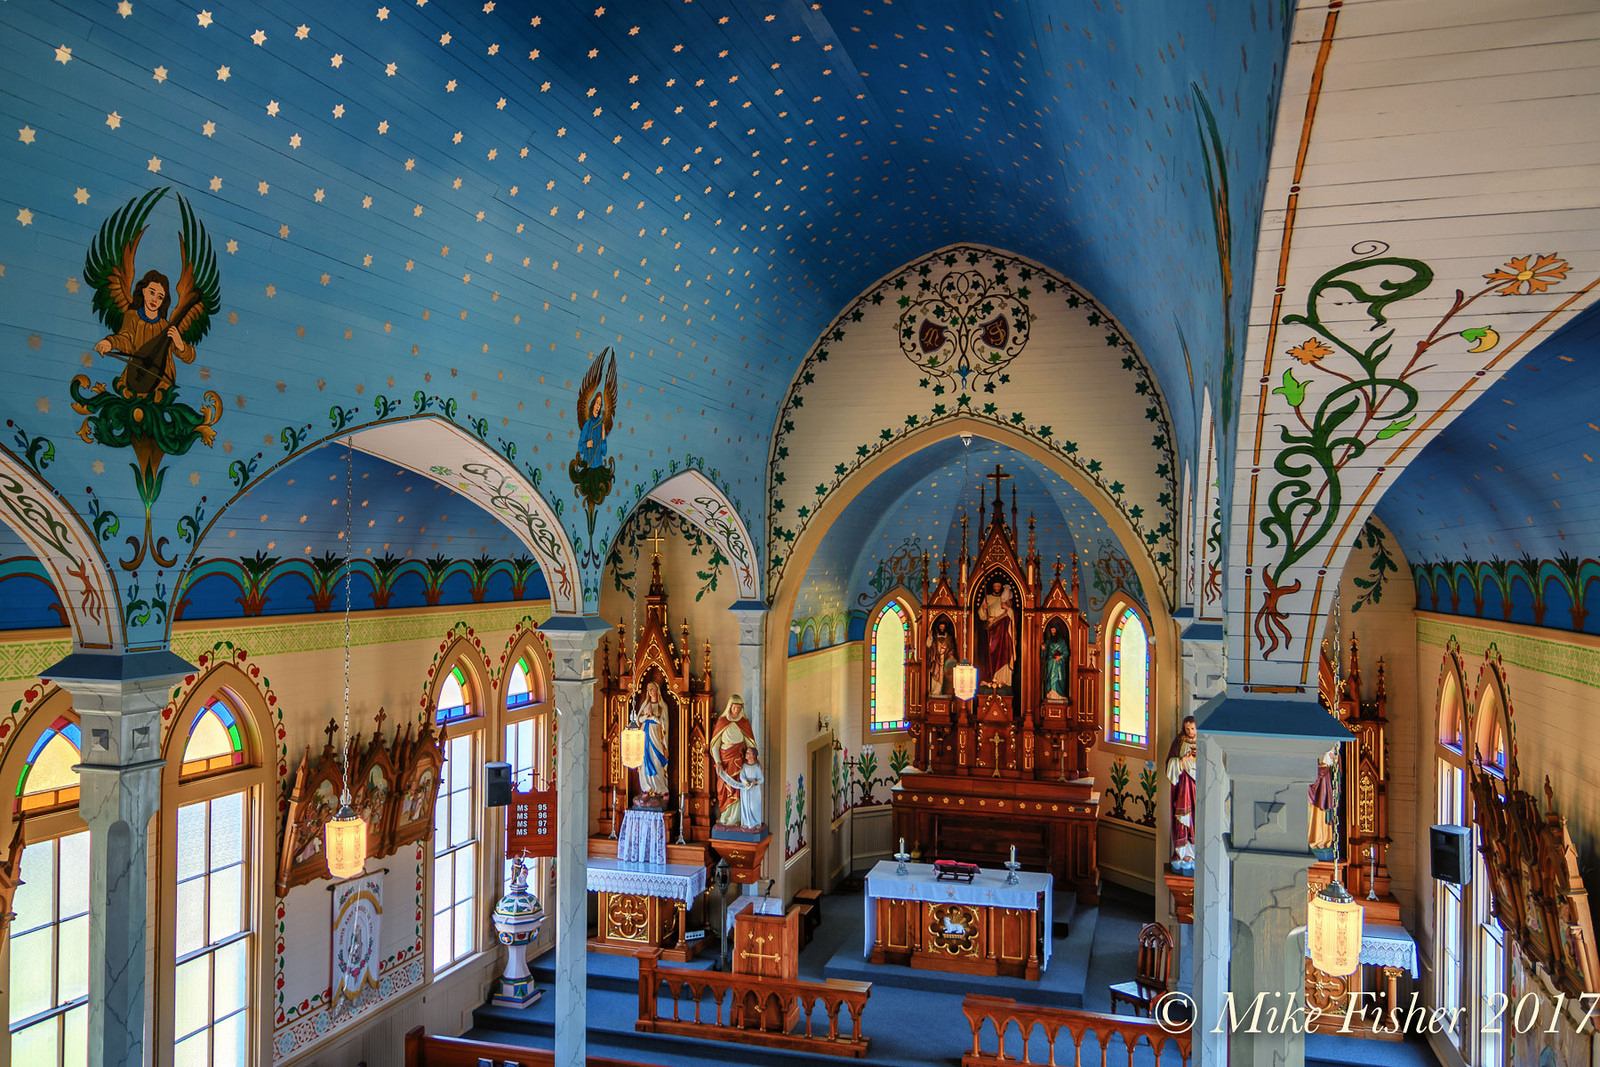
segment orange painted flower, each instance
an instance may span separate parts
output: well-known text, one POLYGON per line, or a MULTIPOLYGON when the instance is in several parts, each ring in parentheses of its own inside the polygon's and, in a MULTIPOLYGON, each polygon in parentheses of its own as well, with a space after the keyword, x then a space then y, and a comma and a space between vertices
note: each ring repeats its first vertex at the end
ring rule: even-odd
POLYGON ((1496 288, 1501 295, 1530 295, 1545 291, 1553 284, 1564 279, 1570 269, 1570 265, 1558 255, 1538 255, 1531 268, 1528 261, 1535 259, 1534 255, 1513 258, 1503 267, 1483 276, 1488 282, 1499 283, 1496 288))
POLYGON ((1333 353, 1333 349, 1318 338, 1313 337, 1308 339, 1301 344, 1288 349, 1286 354, 1306 365, 1314 365, 1333 353))

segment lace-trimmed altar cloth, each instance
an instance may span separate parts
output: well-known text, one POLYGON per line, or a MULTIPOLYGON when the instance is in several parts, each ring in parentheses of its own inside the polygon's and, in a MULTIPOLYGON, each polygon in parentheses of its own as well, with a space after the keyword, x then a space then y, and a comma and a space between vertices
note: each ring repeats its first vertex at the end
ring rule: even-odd
POLYGON ((867 876, 864 898, 865 909, 864 956, 870 956, 876 935, 877 915, 875 900, 881 898, 943 903, 950 902, 1023 910, 1040 910, 1043 900, 1041 971, 1048 968, 1052 948, 1053 914, 1053 876, 1047 873, 1018 872, 1018 885, 1006 885, 1007 871, 982 869, 971 883, 936 879, 932 863, 907 863, 907 875, 897 875, 895 861, 884 860, 879 862, 867 876))
POLYGON ((665 864, 667 860, 666 850, 667 836, 665 817, 661 811, 647 811, 628 809, 624 815, 617 843, 617 857, 620 861, 653 864, 665 864))
MULTIPOLYGON (((1398 926, 1364 923, 1362 929, 1362 941, 1359 956, 1359 964, 1404 969, 1415 979, 1420 978, 1420 971, 1417 946, 1411 935, 1403 928, 1398 926)), ((1309 942, 1306 949, 1306 958, 1310 957, 1309 942)))
POLYGON ((680 864, 647 864, 631 863, 604 857, 591 857, 588 861, 586 881, 587 890, 682 900, 687 908, 707 888, 706 868, 700 866, 680 864))

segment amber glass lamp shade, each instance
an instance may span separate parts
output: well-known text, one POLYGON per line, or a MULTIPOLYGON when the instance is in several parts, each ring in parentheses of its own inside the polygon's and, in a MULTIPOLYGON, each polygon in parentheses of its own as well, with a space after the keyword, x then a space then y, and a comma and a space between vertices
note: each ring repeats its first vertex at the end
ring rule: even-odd
POLYGON ((637 725, 632 725, 621 731, 621 761, 623 766, 630 769, 637 769, 643 766, 645 749, 645 730, 637 725))
POLYGON ((367 827, 364 821, 345 803, 333 819, 325 824, 325 851, 329 872, 334 878, 351 878, 364 872, 367 855, 367 827))
POLYGON ((961 700, 971 700, 977 692, 979 678, 977 669, 973 664, 964 661, 957 664, 954 668, 952 676, 954 695, 961 700))
POLYGON ((1307 936, 1312 963, 1320 971, 1330 976, 1341 977, 1351 975, 1358 968, 1362 939, 1363 909, 1336 877, 1315 894, 1309 904, 1307 936))

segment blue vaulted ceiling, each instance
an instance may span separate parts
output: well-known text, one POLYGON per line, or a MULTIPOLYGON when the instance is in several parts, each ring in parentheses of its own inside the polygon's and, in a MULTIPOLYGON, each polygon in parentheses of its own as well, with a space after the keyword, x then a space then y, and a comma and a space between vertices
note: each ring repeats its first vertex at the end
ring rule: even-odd
MULTIPOLYGON (((215 441, 172 458, 153 522, 160 537, 200 507, 214 510, 241 486, 234 470, 266 471, 298 442, 329 434, 331 414, 443 409, 544 484, 581 551, 603 549, 629 505, 675 461, 712 471, 759 537, 765 455, 779 397, 820 328, 871 281, 929 249, 963 241, 1011 249, 1076 280, 1112 310, 1152 361, 1181 442, 1192 441, 1202 386, 1232 397, 1229 338, 1240 337, 1286 35, 1282 4, 868 4, 709 1, 549 3, 258 4, 168 9, 147 2, 9 4, 0 9, 4 119, 18 135, 0 140, 6 183, 0 235, 0 337, 25 433, 56 443, 55 482, 96 486, 101 505, 127 518, 142 512, 122 454, 79 441, 67 383, 77 373, 108 382, 118 367, 89 349, 106 332, 92 315, 83 259, 104 219, 148 189, 167 186, 188 199, 218 250, 223 312, 176 383, 191 406, 215 389, 222 408, 215 441), (587 521, 564 476, 576 446, 575 392, 592 359, 606 346, 616 349, 621 389, 608 454, 618 462, 614 495, 587 521)), ((177 205, 170 195, 153 216, 138 261, 178 276, 177 205)), ((172 579, 140 571, 144 590, 172 579)))
POLYGON ((1410 463, 1405 474, 1382 498, 1376 513, 1394 533, 1412 568, 1422 608, 1600 634, 1600 561, 1600 372, 1600 304, 1587 308, 1508 371, 1410 463))
POLYGON ((791 633, 791 654, 860 639, 868 612, 886 595, 901 585, 920 594, 920 556, 930 553, 930 580, 937 580, 939 555, 946 555, 953 569, 961 546, 960 518, 964 512, 969 521, 968 552, 977 552, 981 535, 978 513, 981 498, 992 503, 994 482, 985 478, 998 465, 1008 475, 1003 492, 1007 522, 1015 487, 1022 551, 1026 553, 1028 517, 1035 518, 1034 536, 1048 582, 1058 555, 1064 563, 1063 579, 1069 582, 1072 553, 1078 553, 1082 606, 1096 623, 1109 597, 1121 589, 1143 605, 1144 594, 1125 551, 1088 500, 1068 482, 1011 447, 976 436, 967 446, 957 437, 937 442, 903 459, 864 487, 831 525, 809 565, 796 602, 791 633))

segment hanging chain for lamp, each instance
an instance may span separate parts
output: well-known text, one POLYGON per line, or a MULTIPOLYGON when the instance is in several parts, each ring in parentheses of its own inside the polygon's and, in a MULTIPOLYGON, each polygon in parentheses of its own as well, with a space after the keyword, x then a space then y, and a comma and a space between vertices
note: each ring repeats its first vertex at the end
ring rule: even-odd
POLYGON ((353 445, 346 441, 346 524, 344 534, 346 545, 344 585, 344 700, 340 755, 342 782, 339 812, 325 826, 326 857, 330 874, 338 878, 348 878, 360 874, 365 869, 367 828, 363 819, 352 809, 349 772, 350 730, 351 601, 353 558, 353 445))

